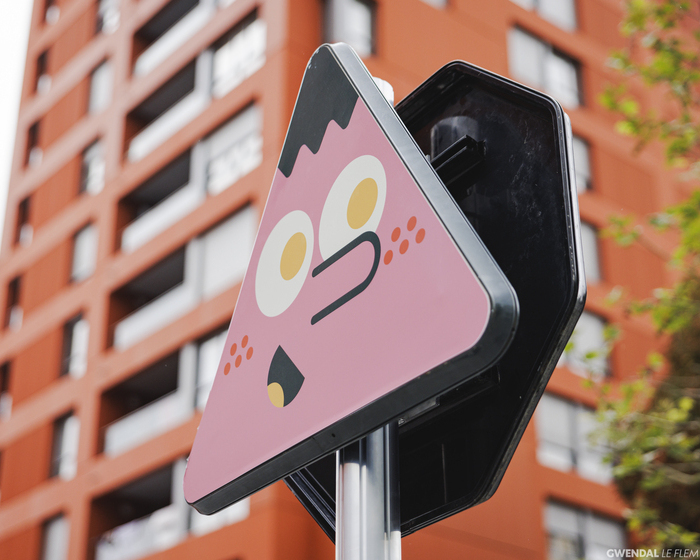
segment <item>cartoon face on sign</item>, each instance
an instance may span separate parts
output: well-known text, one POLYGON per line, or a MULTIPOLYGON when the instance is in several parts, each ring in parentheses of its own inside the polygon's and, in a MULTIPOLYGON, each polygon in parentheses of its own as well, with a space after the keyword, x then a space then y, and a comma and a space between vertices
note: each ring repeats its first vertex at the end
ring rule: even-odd
MULTIPOLYGON (((375 232, 383 211, 386 195, 386 176, 380 161, 375 156, 365 155, 356 158, 347 165, 334 182, 326 199, 320 218, 318 240, 319 250, 324 260, 310 275, 314 278, 364 242, 370 243, 375 253, 371 269, 362 282, 310 317, 312 326, 361 293, 371 282, 377 272, 381 251, 381 243, 375 232)), ((296 210, 285 215, 274 227, 263 247, 255 277, 255 295, 260 312, 269 317, 280 315, 293 303, 306 281, 310 267, 315 238, 313 225, 308 215, 302 211, 296 210)), ((303 376, 280 345, 273 356, 268 377, 268 394, 273 406, 286 407, 299 392, 304 380, 303 376)))
POLYGON ((190 457, 185 480, 185 497, 192 504, 392 391, 475 346, 489 321, 490 305, 488 294, 361 97, 354 94, 337 101, 333 115, 325 118, 316 139, 303 137, 289 158, 288 148, 293 142, 293 121, 273 183, 251 258, 228 333, 226 346, 190 457))

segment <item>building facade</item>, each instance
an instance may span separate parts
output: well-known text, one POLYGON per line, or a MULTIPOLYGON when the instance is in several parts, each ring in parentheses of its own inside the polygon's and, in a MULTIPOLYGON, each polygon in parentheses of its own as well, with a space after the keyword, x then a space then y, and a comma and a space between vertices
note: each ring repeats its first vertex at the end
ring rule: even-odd
POLYGON ((607 549, 626 546, 621 504, 611 485, 609 468, 601 463, 602 450, 588 442, 596 393, 583 387, 584 354, 602 344, 605 323, 620 323, 625 336, 609 357, 593 363, 598 377, 624 378, 634 372, 657 342, 651 325, 605 305, 605 296, 618 284, 640 297, 672 280, 663 263, 671 247, 647 231, 642 246, 626 250, 596 236, 611 214, 631 213, 642 217, 688 194, 664 170, 659 154, 634 157, 631 143, 613 133, 614 117, 600 107, 596 97, 615 76, 604 64, 610 50, 623 46, 617 30, 622 14, 618 0, 85 0, 35 0, 0 259, 0 556, 4 560, 128 560, 137 558, 223 560, 332 559, 334 546, 281 482, 211 517, 199 516, 182 500, 182 472, 210 387, 306 63, 321 42, 345 41, 353 45, 373 75, 391 82, 399 101, 444 63, 460 58, 545 91, 559 99, 572 120, 589 297, 573 350, 561 362, 495 496, 489 501, 403 539, 404 558, 560 559, 603 558, 607 549))

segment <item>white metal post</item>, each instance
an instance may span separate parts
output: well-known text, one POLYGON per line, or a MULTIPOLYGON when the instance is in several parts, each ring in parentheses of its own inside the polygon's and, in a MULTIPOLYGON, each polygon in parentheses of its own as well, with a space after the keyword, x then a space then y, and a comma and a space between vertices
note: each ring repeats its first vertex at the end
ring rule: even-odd
POLYGON ((336 560, 401 560, 401 542, 399 500, 398 457, 398 425, 393 423, 371 433, 365 438, 338 451, 336 457, 336 560))
MULTIPOLYGON (((398 424, 394 422, 373 432, 364 438, 336 452, 336 560, 401 560, 401 542, 398 464, 398 424)), ((393 87, 385 81, 374 77, 375 82, 386 99, 393 107, 394 99, 393 87)))

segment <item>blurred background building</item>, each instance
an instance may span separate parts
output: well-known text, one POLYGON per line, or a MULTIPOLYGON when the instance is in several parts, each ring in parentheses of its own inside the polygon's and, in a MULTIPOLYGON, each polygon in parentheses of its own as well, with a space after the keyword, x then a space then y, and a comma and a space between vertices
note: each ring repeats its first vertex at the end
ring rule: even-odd
POLYGON ((601 463, 602 449, 587 442, 596 394, 582 387, 583 355, 602 344, 606 322, 621 322, 625 337, 610 357, 594 363, 598 376, 624 377, 633 371, 656 342, 650 325, 623 316, 603 303, 607 292, 620 283, 638 297, 671 280, 662 264, 669 248, 649 237, 643 247, 622 249, 596 235, 611 213, 646 214, 679 199, 684 189, 663 173, 660 156, 633 157, 631 144, 613 133, 614 118, 597 104, 597 95, 612 76, 604 65, 609 51, 622 45, 617 27, 622 15, 618 0, 127 0, 35 0, 0 259, 0 555, 3 560, 128 560, 137 558, 218 560, 331 559, 334 546, 281 482, 212 517, 200 516, 184 503, 181 487, 184 466, 209 390, 306 62, 319 44, 343 40, 353 45, 373 74, 392 83, 398 101, 443 64, 458 57, 541 89, 556 97, 571 116, 589 292, 587 308, 577 330, 575 351, 565 354, 493 500, 403 539, 403 558, 553 559, 604 558, 607 548, 626 546, 621 503, 609 482, 610 468, 601 463))

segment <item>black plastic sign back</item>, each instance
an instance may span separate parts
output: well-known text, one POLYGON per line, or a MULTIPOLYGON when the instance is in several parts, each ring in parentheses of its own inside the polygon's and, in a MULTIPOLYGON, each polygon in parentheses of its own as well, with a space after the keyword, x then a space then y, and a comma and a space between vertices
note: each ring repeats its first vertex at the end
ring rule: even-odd
MULTIPOLYGON (((514 339, 504 356, 481 377, 471 380, 404 416, 399 422, 401 527, 403 536, 492 497, 582 311, 586 293, 581 251, 570 125, 559 104, 550 97, 464 62, 454 62, 441 69, 402 101, 395 110, 517 292, 520 305, 520 322, 514 339)), ((288 485, 332 540, 335 532, 335 456, 329 456, 285 479, 288 485)))

